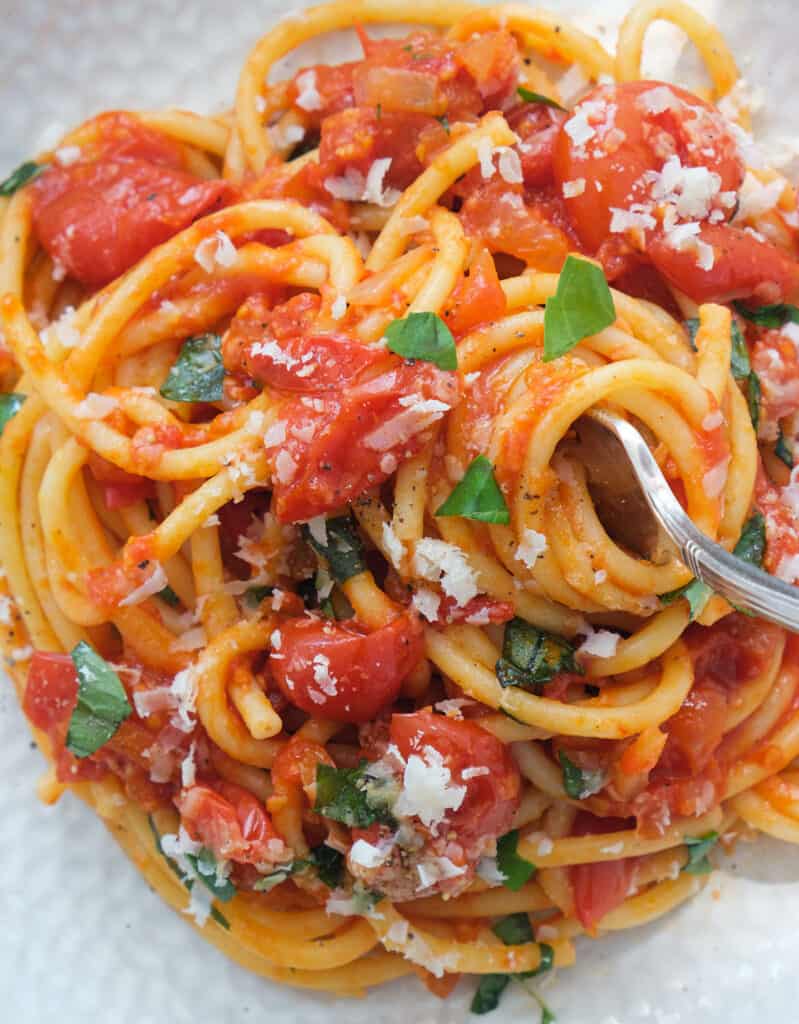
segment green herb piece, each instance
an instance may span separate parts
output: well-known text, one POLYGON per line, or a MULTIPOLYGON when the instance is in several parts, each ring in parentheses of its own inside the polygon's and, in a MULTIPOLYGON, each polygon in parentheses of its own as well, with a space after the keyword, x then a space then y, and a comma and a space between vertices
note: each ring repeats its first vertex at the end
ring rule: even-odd
POLYGON ((0 436, 9 421, 17 414, 25 401, 27 396, 23 394, 11 392, 12 393, 0 393, 0 436))
POLYGON ((80 641, 70 653, 79 679, 77 703, 70 718, 66 746, 78 759, 88 757, 100 748, 113 737, 122 722, 128 718, 132 710, 125 691, 117 675, 106 661, 86 641, 80 641))
POLYGON ((537 869, 535 865, 519 855, 517 849, 519 834, 519 830, 515 829, 503 835, 497 842, 497 868, 504 877, 503 885, 513 891, 517 891, 535 875, 537 869))
POLYGON ((511 974, 486 974, 481 977, 470 1006, 470 1012, 478 1016, 492 1011, 497 1008, 501 997, 510 982, 511 974))
POLYGON ((284 882, 294 874, 304 870, 309 866, 310 861, 302 859, 298 859, 289 863, 280 865, 271 872, 262 876, 253 886, 254 890, 262 892, 268 892, 284 882))
POLYGON ((694 579, 689 583, 677 589, 658 596, 662 605, 669 605, 683 597, 689 602, 690 620, 694 620, 702 611, 712 595, 713 591, 709 586, 698 579, 694 579))
POLYGON ((733 376, 736 380, 744 380, 751 374, 751 365, 745 338, 737 323, 733 318, 731 326, 731 369, 733 376))
POLYGON ((504 632, 502 656, 497 662, 495 668, 498 680, 503 687, 515 686, 538 693, 543 685, 562 672, 582 673, 582 669, 575 657, 575 648, 562 637, 544 632, 521 618, 516 617, 506 624, 504 632))
POLYGON ((774 452, 775 456, 779 458, 788 468, 793 468, 794 462, 792 450, 789 446, 781 428, 775 445, 774 452))
POLYGON ((450 134, 450 123, 446 114, 436 118, 442 126, 448 135, 450 134))
POLYGON ((755 434, 758 428, 760 415, 761 387, 758 375, 753 370, 748 377, 746 392, 747 401, 750 417, 755 434))
POLYGON ((389 824, 393 822, 390 810, 396 796, 396 784, 389 780, 370 773, 371 766, 365 760, 355 769, 339 769, 323 764, 317 765, 315 811, 330 819, 342 822, 350 827, 365 828, 377 822, 389 824))
POLYGON ((38 164, 34 161, 26 161, 17 167, 4 181, 0 182, 0 196, 7 197, 13 195, 17 190, 30 182, 45 170, 50 165, 46 164, 38 164))
POLYGON ((218 866, 216 858, 211 850, 205 847, 197 854, 185 854, 186 859, 195 870, 197 877, 214 896, 222 902, 228 902, 232 899, 236 892, 235 886, 226 878, 218 878, 218 866))
POLYGON ((363 557, 362 546, 353 521, 349 515, 326 520, 326 542, 322 543, 314 538, 307 524, 302 526, 302 533, 307 543, 319 554, 327 560, 331 575, 339 584, 367 570, 363 557))
POLYGON ((692 349, 695 353, 697 351, 696 338, 700 324, 699 318, 689 318, 684 321, 684 325, 689 335, 689 341, 692 349))
POLYGON ((310 850, 310 863, 316 868, 319 879, 327 886, 332 889, 338 887, 342 880, 345 861, 344 854, 323 843, 310 850))
POLYGON ((160 390, 161 396, 169 400, 183 402, 211 402, 223 399, 223 382, 225 373, 221 352, 221 337, 211 332, 187 339, 183 344, 179 356, 170 369, 167 377, 160 390))
POLYGON ((273 595, 274 590, 273 586, 254 586, 250 587, 244 592, 243 599, 244 603, 247 607, 255 609, 259 607, 263 600, 273 595))
POLYGON ((366 887, 362 882, 356 880, 351 895, 354 913, 361 915, 367 915, 384 897, 383 893, 366 887))
POLYGON ((516 945, 534 941, 534 937, 528 914, 523 911, 506 916, 492 926, 492 931, 507 945, 516 945))
MULTIPOLYGON (((156 826, 152 815, 148 815, 148 824, 154 839, 155 845, 157 850, 163 857, 171 871, 177 876, 186 889, 190 892, 194 884, 194 879, 186 876, 173 859, 166 854, 163 849, 161 843, 161 837, 156 826)), ((216 907, 212 906, 210 910, 210 917, 228 931, 231 926, 227 920, 216 907)))
POLYGON ((157 597, 171 607, 175 607, 180 604, 180 600, 178 596, 171 587, 167 585, 167 586, 157 593, 157 597))
POLYGON ((517 89, 517 94, 524 102, 543 104, 557 109, 563 111, 567 109, 556 101, 546 96, 530 90, 520 85, 517 89))
POLYGON ((541 975, 551 970, 554 964, 554 950, 548 943, 540 943, 540 965, 534 970, 520 973, 517 977, 524 978, 530 978, 541 975))
POLYGON ((696 875, 708 874, 713 870, 707 855, 719 839, 719 832, 711 831, 703 836, 695 837, 689 836, 685 838, 685 844, 688 850, 688 861, 682 870, 686 873, 696 875))
POLYGON ((565 262, 559 278, 556 294, 546 301, 544 332, 544 361, 550 361, 564 355, 585 338, 594 335, 615 322, 616 314, 612 296, 602 269, 593 263, 570 255, 565 262))
POLYGON ((449 328, 440 317, 431 312, 409 313, 405 318, 394 320, 385 330, 388 348, 393 352, 407 359, 416 359, 431 362, 443 370, 457 370, 457 353, 453 336, 449 328))
POLYGON ((539 999, 539 1003, 541 1010, 541 1015, 540 1024, 553 1024, 557 1020, 556 1016, 548 1006, 539 999))
POLYGON ((562 750, 557 753, 561 765, 564 788, 568 796, 573 799, 582 800, 600 791, 605 782, 604 773, 600 770, 581 769, 573 763, 562 750))
POLYGON ((446 500, 438 509, 434 515, 443 517, 458 516, 484 522, 506 524, 510 523, 510 514, 503 495, 496 481, 492 464, 485 456, 479 455, 470 464, 464 476, 446 500))
POLYGON ((770 329, 777 329, 789 322, 799 323, 799 307, 789 304, 778 304, 766 305, 755 308, 750 308, 740 301, 735 301, 733 305, 737 312, 743 317, 759 326, 770 329))

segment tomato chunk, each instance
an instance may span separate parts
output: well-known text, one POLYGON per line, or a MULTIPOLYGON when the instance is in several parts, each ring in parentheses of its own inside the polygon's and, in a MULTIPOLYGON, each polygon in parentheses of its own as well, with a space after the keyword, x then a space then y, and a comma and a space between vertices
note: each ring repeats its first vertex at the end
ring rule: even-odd
POLYGON ((368 633, 355 622, 332 623, 309 618, 290 620, 279 627, 280 642, 270 656, 269 663, 274 679, 287 699, 309 714, 338 721, 359 723, 369 721, 396 698, 403 680, 423 656, 422 630, 417 618, 404 613, 382 628, 368 633))
POLYGON ((184 825, 191 838, 209 848, 217 858, 234 860, 243 863, 257 864, 276 861, 283 855, 285 848, 264 807, 251 792, 240 786, 224 781, 218 781, 213 785, 195 785, 183 791, 176 801, 184 825))
POLYGON ((507 302, 499 280, 494 262, 487 248, 481 248, 470 264, 468 276, 464 276, 459 280, 448 301, 444 316, 446 322, 455 335, 463 335, 478 324, 498 319, 505 313, 507 302))
POLYGON ((23 710, 33 725, 44 731, 48 731, 54 726, 62 723, 69 718, 77 702, 78 678, 74 663, 69 655, 43 651, 35 651, 31 659, 23 701, 23 710))
MULTIPOLYGON (((603 917, 622 903, 628 895, 635 874, 636 858, 624 858, 612 861, 577 865, 570 868, 570 873, 576 917, 586 929, 593 930, 603 917)), ((626 822, 618 819, 602 819, 581 811, 574 822, 573 835, 578 836, 612 833, 626 827, 626 822)))
POLYGON ((464 798, 457 808, 448 812, 444 820, 462 846, 467 847, 504 834, 509 829, 519 802, 520 778, 518 770, 504 744, 478 725, 470 721, 452 719, 425 710, 409 714, 394 714, 391 720, 390 738, 406 760, 413 754, 420 755, 429 746, 438 752, 451 775, 451 784, 465 787, 464 798))

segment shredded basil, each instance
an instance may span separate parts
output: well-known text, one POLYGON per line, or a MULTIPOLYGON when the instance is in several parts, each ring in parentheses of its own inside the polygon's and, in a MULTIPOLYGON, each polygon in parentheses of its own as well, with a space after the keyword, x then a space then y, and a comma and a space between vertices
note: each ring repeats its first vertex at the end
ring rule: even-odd
POLYGON ((511 980, 511 974, 486 974, 481 977, 470 1006, 470 1012, 478 1016, 492 1011, 497 1008, 501 997, 511 980))
POLYGON ((250 608, 258 608, 262 602, 268 597, 272 596, 274 589, 272 586, 265 585, 263 586, 254 586, 250 587, 244 592, 243 599, 245 605, 250 608))
POLYGON ((440 317, 431 312, 409 313, 405 318, 394 320, 385 330, 388 348, 393 352, 407 359, 416 359, 431 362, 443 370, 457 370, 457 353, 453 336, 449 328, 440 317))
POLYGON ((169 400, 184 402, 211 402, 223 399, 223 384, 225 372, 221 352, 221 337, 211 332, 187 339, 183 344, 178 358, 172 366, 160 390, 161 396, 169 400))
POLYGON ((171 587, 167 585, 161 591, 157 593, 157 597, 171 607, 176 607, 180 602, 179 597, 171 587))
POLYGON ((557 109, 563 111, 567 110, 561 104, 551 98, 530 90, 520 85, 517 89, 517 94, 524 102, 543 104, 557 109))
MULTIPOLYGON (((152 815, 148 815, 148 824, 154 839, 155 845, 157 850, 163 857, 170 869, 177 877, 190 893, 195 880, 185 875, 184 874, 174 860, 165 853, 161 845, 161 837, 156 826, 152 815)), ((227 920, 215 906, 212 906, 210 910, 210 917, 227 930, 231 928, 227 920)))
POLYGON ((699 318, 690 318, 683 321, 688 334, 691 347, 693 351, 697 352, 696 338, 700 323, 699 318))
POLYGON ((559 278, 556 294, 546 301, 544 332, 544 361, 551 361, 565 354, 585 338, 595 334, 612 324, 616 318, 614 303, 603 270, 595 264, 570 255, 565 262, 559 278))
POLYGON ((562 672, 582 673, 583 669, 575 658, 575 648, 562 637, 545 632, 516 616, 505 625, 502 656, 497 662, 495 668, 498 680, 503 687, 515 686, 538 693, 543 685, 562 672))
POLYGON ((18 413, 26 399, 26 395, 19 393, 9 392, 11 393, 0 393, 0 436, 10 420, 18 413))
POLYGON ((344 583, 350 578, 366 571, 366 565, 363 559, 362 546, 353 520, 349 515, 326 520, 326 543, 321 543, 314 538, 306 523, 302 528, 303 537, 315 551, 327 560, 331 574, 337 583, 344 583))
POLYGON ((746 391, 747 403, 752 424, 755 433, 757 433, 760 416, 761 388, 759 377, 753 370, 748 377, 746 391))
POLYGON ((694 620, 702 611, 712 595, 713 591, 709 586, 698 579, 694 579, 689 583, 672 591, 660 595, 659 599, 662 605, 667 606, 682 598, 686 599, 689 604, 690 620, 694 620))
POLYGON ((507 945, 516 945, 534 941, 534 936, 528 913, 518 912, 503 918, 492 926, 492 931, 507 945))
POLYGON ((777 329, 789 322, 799 323, 799 307, 785 303, 766 305, 755 308, 750 308, 740 301, 735 301, 733 305, 737 312, 743 317, 759 326, 769 329, 777 329))
POLYGON ((581 769, 571 761, 562 750, 557 753, 561 765, 564 788, 568 796, 573 799, 582 800, 600 791, 605 783, 604 773, 600 770, 581 769))
POLYGON ((506 524, 510 523, 510 514, 502 492, 497 483, 491 462, 484 455, 479 455, 470 464, 464 476, 446 500, 434 514, 438 517, 458 516, 484 522, 506 524))
POLYGON ((706 874, 712 872, 712 866, 708 858, 708 853, 715 845, 719 838, 719 833, 714 830, 702 836, 696 837, 689 836, 685 838, 685 844, 688 850, 688 861, 682 870, 686 873, 696 875, 706 874))
POLYGON ((20 165, 4 180, 0 184, 0 196, 7 197, 12 195, 19 189, 30 182, 43 172, 50 165, 46 164, 39 164, 34 161, 26 161, 20 165))
POLYGON ((315 811, 327 818, 338 821, 353 828, 366 828, 377 822, 391 824, 393 820, 390 810, 397 795, 396 783, 371 773, 371 765, 364 760, 356 769, 339 769, 323 764, 317 765, 315 811))
POLYGON ((536 874, 536 866, 517 853, 519 830, 515 829, 500 837, 497 843, 497 868, 503 876, 503 885, 513 891, 517 891, 536 874))
POLYGON ((789 446, 781 427, 779 433, 775 446, 774 451, 775 456, 779 458, 788 468, 793 468, 794 462, 792 447, 789 446))
MULTIPOLYGON (((496 1009, 503 994, 511 980, 523 981, 543 974, 551 970, 554 964, 554 949, 549 945, 543 942, 540 946, 540 965, 535 970, 504 974, 489 974, 481 977, 471 1004, 470 1009, 473 1014, 484 1014, 496 1009)), ((492 930, 507 945, 518 945, 535 941, 527 913, 516 913, 502 919, 493 926, 492 930)), ((542 1024, 554 1021, 554 1017, 535 991, 523 986, 536 999, 542 1010, 542 1024)))
POLYGON ((88 757, 100 748, 113 737, 122 722, 128 718, 132 710, 125 691, 117 675, 106 661, 86 641, 80 641, 70 653, 79 679, 77 703, 70 719, 66 742, 66 747, 78 758, 88 757))
POLYGON ((751 374, 751 365, 745 338, 734 318, 731 324, 731 370, 735 380, 744 380, 751 374))
POLYGON ((319 879, 329 888, 334 890, 341 882, 344 870, 345 858, 343 854, 324 843, 322 844, 311 849, 309 858, 311 863, 316 869, 319 879))
POLYGON ((257 882, 253 885, 253 890, 261 892, 268 892, 284 882, 294 874, 306 869, 309 865, 309 861, 299 859, 286 864, 280 865, 267 874, 261 876, 257 882))
POLYGON ((185 854, 186 859, 194 869, 198 880, 202 882, 216 898, 222 902, 228 902, 232 899, 236 892, 235 886, 226 878, 220 879, 217 875, 217 860, 212 851, 204 847, 196 854, 185 854))

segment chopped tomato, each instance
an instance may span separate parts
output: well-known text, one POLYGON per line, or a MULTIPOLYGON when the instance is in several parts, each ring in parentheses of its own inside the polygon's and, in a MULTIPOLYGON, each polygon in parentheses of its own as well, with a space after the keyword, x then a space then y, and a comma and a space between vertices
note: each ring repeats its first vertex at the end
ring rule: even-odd
POLYGON ((404 613, 384 627, 368 633, 354 621, 334 623, 308 618, 290 620, 279 626, 280 643, 275 645, 268 661, 273 677, 288 700, 309 714, 336 721, 360 723, 370 721, 397 697, 403 680, 423 656, 422 630, 417 618, 404 613))
MULTIPOLYGON (((604 916, 621 904, 628 895, 634 876, 637 858, 623 858, 612 861, 575 865, 570 870, 576 917, 586 929, 593 930, 604 916)), ((572 830, 573 835, 577 836, 613 834, 630 826, 623 820, 611 818, 603 819, 584 812, 579 812, 572 830)))
POLYGON ((271 769, 271 778, 276 796, 282 796, 292 787, 310 787, 315 784, 318 764, 323 764, 333 767, 334 763, 324 746, 301 738, 295 734, 277 755, 271 769))
MULTIPOLYGON (((295 105, 302 94, 307 92, 318 97, 318 104, 312 101, 307 105, 299 105, 305 116, 309 116, 313 125, 317 125, 327 117, 354 104, 353 72, 358 67, 360 62, 348 62, 338 65, 328 65, 322 64, 300 70, 294 77, 288 87, 288 102, 295 105)), ((303 99, 303 104, 307 104, 307 100, 303 99)))
POLYGON ((522 140, 518 148, 525 185, 529 188, 538 188, 550 185, 554 179, 553 160, 555 142, 561 126, 567 115, 548 105, 537 103, 523 103, 508 112, 507 119, 510 126, 522 140))
POLYGON ((751 352, 752 369, 757 373, 762 388, 761 425, 769 424, 771 437, 777 435, 778 421, 799 411, 799 352, 794 342, 779 330, 764 331, 754 343, 751 352))
POLYGON ((102 286, 126 271, 148 252, 207 213, 228 201, 232 191, 228 183, 220 180, 205 181, 183 171, 180 148, 128 115, 109 115, 98 120, 98 141, 70 166, 54 164, 32 184, 35 233, 52 258, 65 267, 69 275, 87 285, 102 286))
POLYGON ((542 271, 559 271, 571 247, 568 236, 554 224, 542 207, 525 201, 521 185, 510 185, 496 175, 486 183, 479 185, 468 196, 459 214, 467 235, 480 240, 490 251, 509 254, 542 271))
POLYGON ((320 300, 318 295, 304 292, 273 309, 267 297, 256 295, 247 300, 240 308, 224 336, 222 344, 223 359, 228 370, 245 374, 275 389, 303 392, 324 391, 341 388, 367 368, 385 360, 385 351, 362 344, 339 332, 321 333, 314 331, 314 321, 319 312, 320 300))
MULTIPOLYGON (((794 571, 794 556, 799 555, 799 530, 793 504, 785 493, 785 489, 780 489, 770 482, 761 463, 756 480, 756 499, 758 507, 765 517, 766 537, 766 550, 764 560, 764 568, 769 572, 791 582, 795 582, 797 575, 794 571)), ((796 478, 794 470, 791 478, 793 482, 796 478)))
POLYGON ((727 716, 727 696, 724 688, 712 680, 708 679, 697 682, 686 698, 680 710, 663 724, 663 729, 667 734, 667 742, 652 776, 658 780, 689 777, 699 774, 705 767, 721 741, 727 716))
POLYGON ((44 731, 49 731, 53 726, 63 723, 71 714, 77 701, 78 679, 74 663, 69 655, 43 651, 35 651, 31 659, 22 707, 25 713, 34 726, 44 731))
POLYGON ((279 860, 285 849, 262 803, 248 790, 238 785, 224 781, 217 781, 214 786, 196 785, 184 790, 176 800, 183 824, 191 838, 209 848, 218 859, 229 859, 244 863, 257 864, 279 860))
POLYGON ((463 277, 459 279, 449 298, 444 314, 445 321, 455 335, 463 335, 477 325, 499 319, 505 312, 507 302, 501 286, 494 262, 488 250, 481 247, 463 277))
POLYGON ((448 812, 445 819, 449 830, 455 833, 460 844, 465 847, 502 835, 509 829, 519 802, 520 790, 520 776, 517 768, 504 744, 478 725, 470 721, 451 719, 426 710, 408 714, 394 714, 391 719, 390 738, 406 760, 412 755, 423 756, 426 748, 431 747, 441 755, 444 765, 450 772, 452 785, 465 787, 464 798, 457 808, 448 812))
POLYGON ((284 522, 300 522, 350 503, 368 488, 379 485, 393 473, 400 461, 417 453, 430 435, 429 430, 459 399, 459 378, 424 361, 412 365, 390 356, 386 359, 386 371, 374 377, 369 370, 339 392, 320 392, 313 398, 303 398, 287 403, 281 418, 286 424, 286 439, 275 453, 275 480, 273 492, 276 515, 284 522))
POLYGON ((497 600, 480 594, 463 605, 458 605, 455 599, 449 596, 442 596, 439 605, 437 619, 437 624, 448 624, 462 622, 482 625, 489 624, 500 624, 508 621, 514 617, 515 609, 512 603, 497 600))

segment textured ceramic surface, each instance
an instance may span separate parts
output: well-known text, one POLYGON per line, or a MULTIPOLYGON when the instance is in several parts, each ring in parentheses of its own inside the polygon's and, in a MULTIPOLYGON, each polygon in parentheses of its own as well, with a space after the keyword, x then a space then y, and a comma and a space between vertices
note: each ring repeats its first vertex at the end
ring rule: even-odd
MULTIPOLYGON (((41 767, 7 681, 0 681, 0 1019, 19 1024, 95 1024, 245 1024, 258 1021, 366 1024, 447 1024, 467 1018, 468 984, 445 1005, 427 995, 416 982, 397 983, 356 1004, 270 986, 230 964, 153 895, 99 823, 81 804, 69 797, 52 810, 39 806, 33 792, 41 767)), ((33 150, 42 137, 106 107, 177 105, 209 110, 228 104, 247 48, 287 6, 266 0, 220 3, 209 0, 28 0, 24 3, 0 2, 0 111, 0 176, 33 150)), ((799 943, 799 857, 786 847, 766 842, 742 851, 690 906, 649 927, 594 943, 580 942, 577 966, 549 981, 545 992, 561 1024, 789 1024, 797 1019, 799 943)), ((794 45, 780 53, 780 39, 795 41, 794 0, 771 0, 764 25, 763 6, 748 0, 705 0, 701 9, 721 19, 749 80, 764 87, 769 98, 763 125, 771 133, 799 137, 794 45)), ((660 25, 651 34, 650 73, 672 70, 683 46, 678 32, 660 25)), ((595 3, 550 1, 551 8, 582 12, 585 25, 610 26, 623 3, 605 0, 600 18, 595 3)), ((535 1007, 520 995, 510 998, 491 1020, 538 1020, 535 1007)))

